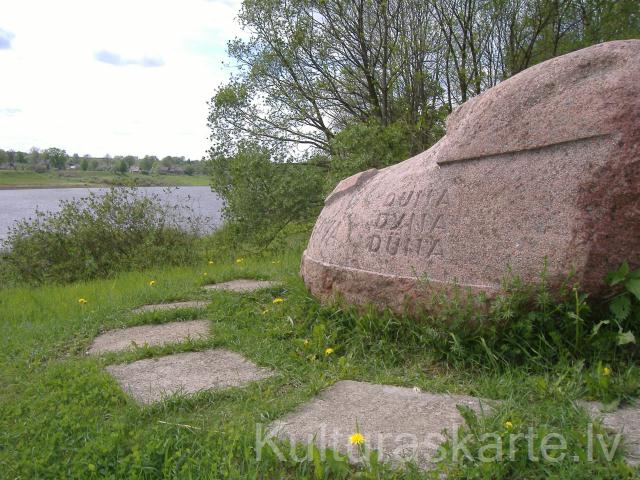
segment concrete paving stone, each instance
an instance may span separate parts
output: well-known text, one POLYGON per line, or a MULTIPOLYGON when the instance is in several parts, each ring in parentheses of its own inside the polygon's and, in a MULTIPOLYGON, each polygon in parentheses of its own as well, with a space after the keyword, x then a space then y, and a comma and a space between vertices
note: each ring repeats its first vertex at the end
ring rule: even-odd
POLYGON ((114 376, 123 389, 141 404, 149 404, 176 393, 191 394, 204 390, 214 390, 244 386, 252 382, 264 379, 273 375, 272 371, 257 366, 237 353, 222 349, 212 349, 207 351, 180 353, 159 358, 145 359, 128 364, 111 365, 107 367, 108 372, 114 376))
POLYGON ((243 293, 250 292, 272 287, 279 284, 278 282, 252 279, 237 279, 226 282, 206 285, 202 287, 207 290, 222 290, 243 293))
POLYGON ((359 461, 358 447, 349 444, 349 437, 357 431, 363 434, 367 448, 378 450, 380 459, 395 464, 414 460, 420 467, 427 468, 436 460, 438 448, 446 439, 444 431, 455 434, 464 421, 455 405, 465 405, 479 414, 490 411, 491 407, 487 401, 470 396, 426 393, 416 389, 351 381, 340 381, 291 413, 272 423, 267 432, 269 438, 287 439, 292 443, 309 444, 313 441, 321 451, 328 448, 348 456, 353 463, 359 461))
POLYGON ((133 309, 132 312, 136 314, 149 312, 160 311, 174 310, 179 309, 194 308, 201 309, 205 308, 212 302, 208 301, 196 301, 185 301, 168 303, 156 304, 144 305, 140 307, 133 309))
POLYGON ((205 338, 208 334, 210 325, 208 320, 194 320, 192 321, 176 322, 154 325, 145 325, 109 331, 102 334, 95 338, 87 353, 91 355, 98 355, 107 352, 115 352, 132 349, 146 345, 151 346, 179 343, 191 339, 205 338))
POLYGON ((598 402, 590 402, 582 401, 578 403, 585 408, 592 418, 601 420, 604 427, 609 430, 615 433, 621 433, 624 439, 625 459, 631 465, 635 466, 640 464, 640 407, 636 405, 634 406, 626 406, 611 412, 602 412, 603 405, 598 402))

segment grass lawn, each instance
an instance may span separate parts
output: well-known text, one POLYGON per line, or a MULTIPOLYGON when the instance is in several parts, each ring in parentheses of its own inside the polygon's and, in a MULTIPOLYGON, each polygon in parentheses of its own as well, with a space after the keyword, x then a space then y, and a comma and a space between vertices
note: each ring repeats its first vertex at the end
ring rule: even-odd
POLYGON ((132 174, 120 175, 109 172, 68 170, 59 172, 53 171, 42 173, 26 171, 0 170, 0 189, 7 188, 41 188, 50 187, 54 188, 73 187, 95 187, 130 184, 141 186, 207 186, 209 182, 208 176, 166 175, 152 174, 148 175, 140 174, 132 174))
POLYGON ((256 258, 192 267, 123 274, 116 278, 64 286, 0 289, 0 478, 407 478, 437 478, 442 472, 453 478, 633 478, 633 472, 622 460, 622 447, 609 463, 596 447, 594 462, 585 461, 588 446, 586 413, 572 402, 584 396, 585 372, 578 366, 559 366, 532 373, 527 367, 458 367, 437 361, 412 335, 411 321, 378 314, 358 314, 338 306, 322 307, 307 292, 298 275, 299 251, 280 256, 256 258), (342 378, 415 387, 431 392, 450 392, 503 400, 492 415, 468 427, 474 436, 483 431, 504 432, 506 422, 511 422, 513 431, 526 432, 530 428, 541 436, 551 431, 563 433, 570 453, 560 462, 537 462, 526 459, 526 445, 511 461, 457 464, 443 461, 437 472, 424 473, 412 468, 396 471, 386 468, 366 469, 335 462, 281 461, 267 451, 256 461, 256 424, 268 424, 342 378), (190 398, 175 397, 143 409, 126 396, 105 370, 106 365, 183 351, 195 351, 222 346, 277 372, 276 376, 244 388, 202 393, 190 398), (95 358, 84 354, 98 332, 119 327, 197 317, 195 312, 156 312, 133 317, 129 310, 145 303, 212 297, 213 301, 203 316, 211 321, 211 337, 178 346, 156 347, 95 358), (282 286, 255 293, 203 292, 199 287, 204 283, 237 278, 280 279, 282 286), (275 297, 283 297, 285 302, 273 304, 275 297), (323 354, 328 347, 335 349, 332 355, 323 354), (89 303, 80 306, 77 299, 84 298, 89 303))

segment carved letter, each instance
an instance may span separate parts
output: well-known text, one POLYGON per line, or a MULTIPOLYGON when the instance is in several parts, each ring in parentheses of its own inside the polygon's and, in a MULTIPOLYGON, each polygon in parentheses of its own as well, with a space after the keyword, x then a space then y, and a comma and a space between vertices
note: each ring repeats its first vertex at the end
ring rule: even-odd
POLYGON ((379 248, 380 248, 381 240, 380 236, 373 234, 370 238, 369 244, 368 248, 370 252, 378 252, 379 248))
POLYGON ((427 258, 431 258, 433 256, 442 256, 443 254, 442 250, 439 244, 439 240, 438 239, 434 239, 431 244, 431 245, 427 254, 427 258), (437 251, 436 247, 438 247, 437 251))
POLYGON ((448 203, 447 190, 445 189, 439 197, 437 201, 435 206, 437 207, 442 205, 447 207, 448 203))
POLYGON ((396 236, 389 235, 387 239, 387 243, 386 248, 387 253, 394 255, 397 253, 399 245, 400 239, 400 237, 396 236))
POLYGON ((404 207, 407 206, 411 199, 413 195, 414 191, 407 192, 405 190, 404 193, 403 191, 399 200, 400 206, 404 207))
POLYGON ((400 214, 402 215, 394 215, 394 221, 391 226, 390 228, 393 229, 397 229, 401 224, 404 219, 405 215, 405 213, 400 214))
POLYGON ((436 228, 444 228, 443 222, 442 218, 443 220, 444 215, 442 214, 438 214, 435 219, 429 231, 429 233, 433 232, 436 228))
POLYGON ((378 214, 375 225, 378 228, 382 228, 386 225, 388 217, 388 214, 384 213, 378 213, 378 214))
POLYGON ((395 199, 395 193, 392 192, 388 194, 384 202, 385 207, 386 206, 390 206, 394 203, 395 199))

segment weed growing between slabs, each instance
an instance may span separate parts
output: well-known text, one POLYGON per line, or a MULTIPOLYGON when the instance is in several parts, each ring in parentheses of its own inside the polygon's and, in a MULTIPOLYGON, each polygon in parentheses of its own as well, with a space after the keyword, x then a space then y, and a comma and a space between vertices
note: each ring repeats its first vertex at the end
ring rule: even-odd
MULTIPOLYGON (((501 361, 507 354, 483 348, 481 339, 467 340, 454 331, 441 332, 439 325, 372 311, 359 312, 339 305, 322 306, 308 294, 297 274, 301 247, 287 254, 207 260, 195 267, 161 269, 119 275, 113 279, 66 285, 0 289, 0 476, 10 478, 348 478, 357 474, 364 478, 436 478, 443 472, 451 478, 569 478, 624 478, 634 471, 624 463, 620 446, 610 462, 597 442, 588 462, 588 415, 573 402, 582 398, 627 402, 636 396, 640 377, 632 355, 635 344, 618 345, 622 350, 610 355, 595 349, 582 358, 561 352, 546 361, 525 356, 519 361, 501 361), (465 411, 467 425, 459 434, 468 437, 469 457, 453 462, 454 438, 444 445, 443 459, 432 472, 424 472, 411 465, 398 471, 376 461, 355 466, 313 450, 310 458, 304 445, 290 449, 283 443, 284 461, 269 447, 256 451, 256 425, 266 425, 317 395, 322 390, 342 378, 420 388, 425 391, 464 394, 502 401, 490 416, 480 419, 465 411), (275 377, 240 388, 200 393, 192 397, 176 396, 143 409, 133 402, 104 370, 106 365, 218 347, 236 351, 260 366, 276 371, 275 377), (97 333, 118 327, 206 317, 211 323, 211 337, 176 345, 145 348, 93 358, 84 354, 97 333), (553 432, 564 435, 568 453, 560 461, 536 461, 528 457, 526 442, 514 454, 492 462, 480 462, 483 434, 494 432, 499 436, 533 432, 538 440, 553 432), (205 292, 200 286, 236 278, 253 278, 282 281, 281 285, 253 293, 205 292), (182 310, 131 315, 132 308, 145 304, 207 298, 214 300, 205 310, 182 310), (459 337, 447 344, 439 341, 449 332, 459 337), (456 355, 454 348, 463 348, 469 355, 456 355)), ((595 423, 592 434, 600 435, 608 452, 616 440, 595 423)), ((366 450, 366 436, 357 446, 366 450)), ((517 317, 524 308, 512 309, 517 317)))

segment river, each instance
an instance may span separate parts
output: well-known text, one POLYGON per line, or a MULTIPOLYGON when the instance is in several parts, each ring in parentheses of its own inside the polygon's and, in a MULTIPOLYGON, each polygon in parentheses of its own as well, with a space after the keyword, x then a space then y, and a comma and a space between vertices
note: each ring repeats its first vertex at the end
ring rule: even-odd
MULTIPOLYGON (((18 189, 0 190, 0 241, 6 238, 10 227, 16 220, 32 217, 37 209, 43 211, 58 211, 60 200, 69 200, 88 196, 92 192, 102 193, 108 189, 102 188, 47 188, 43 189, 18 189)), ((190 206, 196 214, 206 219, 207 229, 211 231, 221 224, 221 215, 222 201, 209 187, 203 186, 201 187, 172 187, 168 189, 164 187, 141 187, 136 189, 143 194, 156 194, 164 201, 172 205, 190 206)))

